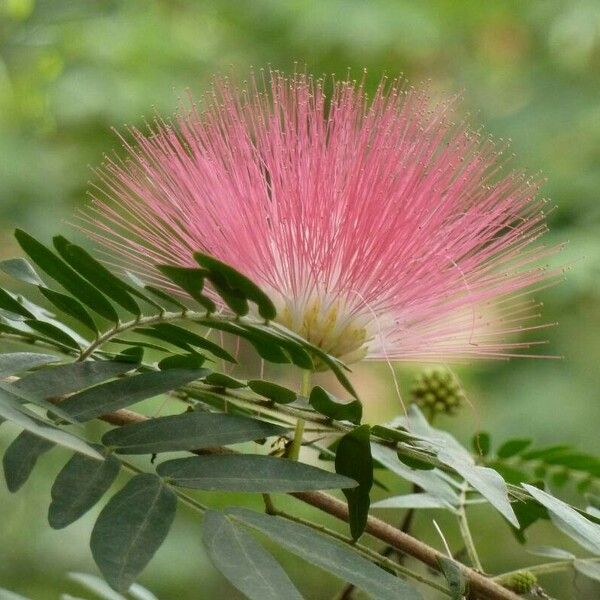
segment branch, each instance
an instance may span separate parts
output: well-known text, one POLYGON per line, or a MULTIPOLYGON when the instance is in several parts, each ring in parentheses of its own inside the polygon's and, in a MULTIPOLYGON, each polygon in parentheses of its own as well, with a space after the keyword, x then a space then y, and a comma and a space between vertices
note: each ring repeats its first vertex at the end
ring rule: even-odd
MULTIPOLYGON (((417 539, 379 519, 369 515, 365 531, 374 537, 407 554, 440 572, 439 559, 447 558, 445 555, 417 539)), ((503 587, 493 580, 464 565, 458 563, 461 571, 469 583, 469 588, 472 592, 489 600, 521 600, 517 594, 503 587)), ((297 499, 345 522, 349 522, 349 514, 347 504, 326 493, 318 492, 298 492, 289 494, 297 499)), ((101 420, 119 426, 144 421, 149 418, 129 410, 120 410, 102 416, 101 420)), ((207 448, 193 452, 197 454, 236 453, 232 449, 220 448, 207 448)))

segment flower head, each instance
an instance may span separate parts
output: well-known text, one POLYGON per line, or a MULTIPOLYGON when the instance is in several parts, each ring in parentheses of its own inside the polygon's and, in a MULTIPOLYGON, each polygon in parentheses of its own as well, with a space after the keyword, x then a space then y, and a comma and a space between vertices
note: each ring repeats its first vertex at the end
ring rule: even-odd
POLYGON ((153 265, 164 263, 194 266, 192 251, 209 253, 240 270, 264 288, 278 306, 277 320, 335 356, 350 362, 368 356, 403 360, 509 356, 532 344, 510 339, 516 331, 529 328, 538 306, 528 293, 554 275, 538 264, 552 250, 536 243, 546 228, 542 200, 537 195, 539 185, 521 174, 507 171, 493 141, 452 120, 452 102, 433 105, 426 93, 410 89, 401 80, 383 81, 369 100, 362 81, 325 82, 300 73, 289 78, 274 72, 258 82, 254 76, 239 89, 227 79, 217 79, 200 108, 193 104, 169 122, 157 118, 146 133, 131 128, 126 160, 108 159, 99 171, 101 182, 86 213, 88 231, 130 267, 165 287, 170 287, 153 265))

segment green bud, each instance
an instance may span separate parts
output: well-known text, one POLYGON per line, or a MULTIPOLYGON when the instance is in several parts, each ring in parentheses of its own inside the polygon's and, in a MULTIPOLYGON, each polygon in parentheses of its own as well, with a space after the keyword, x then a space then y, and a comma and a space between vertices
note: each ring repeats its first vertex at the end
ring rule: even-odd
POLYGON ((455 414, 462 405, 465 399, 464 394, 459 383, 450 371, 443 369, 429 369, 421 373, 415 380, 410 388, 411 400, 425 412, 432 414, 446 414, 451 415, 455 414))
POLYGON ((527 571, 520 571, 499 580, 502 586, 518 594, 525 594, 530 592, 537 584, 537 578, 534 573, 527 571))

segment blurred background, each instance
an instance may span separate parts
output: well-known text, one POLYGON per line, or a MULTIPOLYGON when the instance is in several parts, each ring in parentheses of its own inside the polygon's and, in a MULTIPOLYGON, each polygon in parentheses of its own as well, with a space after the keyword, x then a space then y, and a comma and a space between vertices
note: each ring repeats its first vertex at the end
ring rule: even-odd
MULTIPOLYGON (((18 254, 11 230, 20 226, 45 239, 65 228, 73 209, 84 204, 90 169, 118 144, 109 128, 138 123, 155 109, 169 115, 187 88, 201 93, 211 74, 232 68, 243 76, 251 66, 270 65, 291 72, 297 60, 315 74, 368 70, 371 88, 383 73, 404 74, 414 84, 431 79, 433 92, 442 96, 461 92, 472 121, 498 137, 511 138, 518 165, 549 178, 543 193, 557 206, 550 216, 549 242, 569 240, 569 246, 556 260, 571 266, 566 282, 543 293, 546 321, 558 321, 560 326, 547 330, 548 352, 565 357, 556 361, 528 360, 464 366, 458 368, 472 405, 457 418, 442 422, 464 440, 480 429, 490 431, 496 442, 510 437, 533 437, 537 445, 567 443, 594 453, 600 451, 600 201, 600 4, 597 0, 476 2, 452 0, 288 0, 0 0, 0 259, 18 254)), ((87 545, 93 514, 62 532, 51 531, 45 523, 51 480, 66 458, 58 451, 46 456, 26 486, 13 497, 0 482, 0 584, 35 600, 58 599, 61 591, 78 591, 64 580, 68 570, 96 572, 87 545)), ((240 597, 209 565, 201 545, 198 524, 181 510, 172 533, 140 580, 164 600, 240 597)), ((474 511, 475 539, 480 543, 483 562, 490 571, 507 570, 533 560, 520 548, 500 519, 479 508, 474 511)), ((369 422, 381 422, 399 412, 399 406, 386 365, 361 365, 354 378, 365 401, 369 422)), ((331 598, 341 583, 281 554, 288 570, 309 599, 331 598)), ((558 598, 598 598, 600 590, 566 575, 543 581, 558 598)), ((425 513, 417 519, 416 532, 439 547, 430 519, 435 515, 451 543, 457 543, 455 523, 436 513, 425 513)), ((532 543, 569 544, 542 523, 531 528, 532 543)), ((396 368, 404 392, 415 368, 396 368)), ((0 446, 4 448, 16 430, 4 426, 0 432, 0 446)), ((400 483, 389 480, 393 490, 403 489, 400 483)), ((385 516, 400 520, 401 513, 385 516)))

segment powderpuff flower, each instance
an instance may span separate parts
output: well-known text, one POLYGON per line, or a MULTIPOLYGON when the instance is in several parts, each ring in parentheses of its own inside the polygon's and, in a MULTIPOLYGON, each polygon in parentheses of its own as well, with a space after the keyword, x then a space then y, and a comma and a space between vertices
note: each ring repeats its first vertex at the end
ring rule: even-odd
POLYGON ((323 80, 302 73, 287 77, 273 71, 238 87, 225 78, 215 80, 200 109, 192 102, 169 122, 156 118, 145 133, 133 127, 124 143, 127 157, 106 159, 90 206, 84 211, 85 229, 126 266, 168 289, 155 264, 194 266, 193 251, 209 253, 247 275, 270 294, 278 309, 277 321, 346 362, 367 358, 439 361, 476 358, 499 358, 521 353, 536 342, 514 340, 515 332, 542 327, 532 324, 539 307, 529 293, 548 284, 557 275, 539 262, 555 250, 537 243, 545 229, 544 200, 538 197, 539 183, 507 169, 494 141, 453 120, 453 101, 434 105, 425 92, 408 88, 402 80, 382 81, 370 99, 363 82, 323 80))

